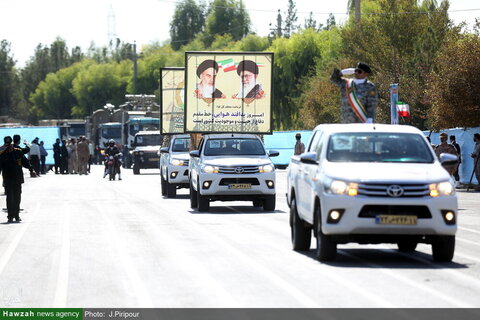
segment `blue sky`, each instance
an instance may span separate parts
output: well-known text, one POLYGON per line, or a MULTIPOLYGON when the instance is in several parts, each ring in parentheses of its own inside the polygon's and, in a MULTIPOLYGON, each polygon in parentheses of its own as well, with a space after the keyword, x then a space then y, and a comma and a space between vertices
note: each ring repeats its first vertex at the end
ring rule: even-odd
MULTIPOLYGON (((139 46, 156 41, 163 41, 169 39, 169 25, 175 6, 175 0, 85 0, 81 1, 57 0, 0 0, 0 40, 6 39, 10 42, 13 55, 17 61, 17 65, 21 67, 32 54, 38 43, 49 45, 59 36, 65 39, 69 48, 79 45, 85 52, 92 41, 98 46, 106 45, 108 41, 108 34, 114 32, 122 41, 129 42, 136 41, 139 46), (113 13, 115 17, 115 28, 109 27, 109 13, 113 13)), ((269 23, 275 24, 278 9, 286 11, 288 0, 244 0, 245 6, 249 11, 254 30, 260 35, 265 35, 269 33, 269 23)), ((337 22, 345 21, 346 15, 347 0, 296 0, 299 20, 301 24, 312 10, 317 21, 324 23, 330 12, 335 14, 337 22)), ((480 17, 480 4, 478 0, 451 0, 451 18, 456 22, 465 21, 472 25, 476 17, 480 17), (469 11, 457 11, 455 10, 477 9, 469 11)))

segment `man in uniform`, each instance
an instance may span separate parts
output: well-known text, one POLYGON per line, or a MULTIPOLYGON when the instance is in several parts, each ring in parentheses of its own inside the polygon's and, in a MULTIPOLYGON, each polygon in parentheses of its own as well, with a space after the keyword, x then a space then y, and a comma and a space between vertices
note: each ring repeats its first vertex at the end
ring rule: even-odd
POLYGON ((77 145, 78 160, 79 174, 82 175, 82 174, 87 175, 89 152, 88 145, 85 137, 81 136, 77 145))
POLYGON ((54 161, 55 174, 58 174, 62 172, 61 167, 61 151, 60 140, 58 137, 53 145, 54 161))
POLYGON ((449 144, 448 145, 447 139, 448 141, 448 135, 445 133, 441 133, 440 136, 440 141, 441 143, 436 147, 435 152, 438 158, 440 157, 440 154, 444 153, 448 153, 459 156, 455 147, 449 144))
POLYGON ((368 77, 372 72, 368 65, 360 62, 355 69, 345 69, 341 71, 339 69, 335 68, 331 76, 331 81, 341 89, 341 94, 342 98, 341 105, 341 123, 373 123, 375 119, 376 110, 378 103, 378 94, 377 89, 373 83, 368 81, 368 77), (342 75, 349 73, 354 70, 354 78, 342 78, 342 75))
POLYGON ((459 167, 461 163, 461 149, 460 145, 456 142, 456 138, 455 135, 450 135, 449 140, 450 138, 450 144, 455 147, 458 157, 458 163, 456 167, 456 170, 453 175, 456 183, 456 184, 457 189, 460 185, 460 181, 459 183, 460 178, 459 173, 459 167))
POLYGON ((32 167, 20 148, 16 147, 12 144, 12 138, 8 136, 4 138, 5 146, 0 152, 0 168, 2 172, 3 180, 5 188, 7 206, 8 216, 8 222, 13 222, 13 219, 19 223, 22 219, 19 217, 21 196, 21 184, 24 183, 23 172, 22 167, 29 169, 32 177, 36 176, 32 167))
POLYGON ((474 168, 475 176, 480 186, 480 133, 475 133, 473 139, 475 143, 474 150, 471 156, 474 160, 474 168))

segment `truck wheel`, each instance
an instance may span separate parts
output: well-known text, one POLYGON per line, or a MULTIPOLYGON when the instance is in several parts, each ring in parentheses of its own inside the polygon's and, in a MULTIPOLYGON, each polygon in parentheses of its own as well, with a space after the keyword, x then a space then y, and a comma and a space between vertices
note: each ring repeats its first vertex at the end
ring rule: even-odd
POLYGON ((316 211, 316 219, 315 226, 317 233, 316 240, 317 246, 315 255, 317 260, 322 261, 332 261, 335 259, 337 251, 337 244, 333 241, 332 237, 327 235, 323 234, 321 227, 322 225, 320 204, 316 211))
POLYGON ((455 236, 440 236, 435 239, 432 243, 432 253, 434 261, 443 262, 449 262, 453 259, 455 247, 455 236))
POLYGON ((311 241, 311 227, 307 227, 304 222, 300 218, 298 215, 295 198, 292 198, 290 209, 290 215, 291 237, 293 250, 298 251, 306 251, 310 249, 311 241))
POLYGON ((191 183, 190 184, 190 206, 193 210, 194 209, 198 207, 198 201, 197 196, 198 198, 197 191, 195 191, 191 183))
POLYGON ((401 252, 414 252, 417 246, 417 242, 413 241, 402 241, 397 243, 398 249, 401 252))
POLYGON ((209 211, 210 206, 210 202, 208 198, 202 195, 201 196, 199 184, 197 187, 197 199, 198 211, 200 212, 204 212, 209 211))
POLYGON ((161 190, 162 196, 166 196, 167 194, 167 183, 163 177, 162 172, 161 174, 161 190))
POLYGON ((261 207, 263 206, 263 202, 260 200, 256 200, 254 201, 253 202, 253 207, 261 207))
POLYGON ((166 182, 167 188, 167 198, 172 198, 176 197, 176 185, 172 183, 166 182))
POLYGON ((139 167, 134 165, 133 168, 133 174, 136 175, 140 174, 140 169, 138 168, 139 167))
POLYGON ((263 201, 263 205, 264 211, 274 211, 275 209, 276 202, 275 195, 268 195, 263 201))

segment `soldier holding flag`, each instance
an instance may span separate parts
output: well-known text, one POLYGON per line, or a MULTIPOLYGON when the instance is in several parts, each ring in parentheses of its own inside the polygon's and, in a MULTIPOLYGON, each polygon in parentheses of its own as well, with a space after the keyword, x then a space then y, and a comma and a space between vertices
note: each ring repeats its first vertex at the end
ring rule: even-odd
POLYGON ((376 110, 378 102, 378 94, 377 89, 373 83, 367 80, 372 71, 368 65, 360 62, 355 69, 351 68, 342 70, 335 68, 331 76, 331 81, 341 89, 342 100, 341 109, 341 123, 373 123, 375 119, 376 110), (343 75, 351 74, 354 73, 354 78, 342 78, 343 75))

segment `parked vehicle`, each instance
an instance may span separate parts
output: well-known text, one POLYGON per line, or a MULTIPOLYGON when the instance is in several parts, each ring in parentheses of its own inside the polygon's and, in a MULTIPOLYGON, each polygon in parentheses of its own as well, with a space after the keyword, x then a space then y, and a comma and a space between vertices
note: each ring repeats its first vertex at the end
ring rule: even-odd
POLYGON ((199 149, 190 152, 191 159, 189 164, 190 176, 190 193, 191 207, 196 208, 200 211, 209 211, 210 201, 252 201, 254 206, 263 206, 265 211, 275 211, 275 169, 270 157, 278 156, 278 152, 271 150, 268 154, 261 140, 258 136, 251 134, 211 134, 204 136, 199 145, 199 149))
POLYGON ((162 137, 158 131, 141 131, 135 134, 132 146, 134 148, 131 152, 131 157, 133 160, 133 174, 140 174, 140 169, 144 169, 159 168, 159 159, 158 152, 162 143, 162 137))
POLYGON ((455 165, 458 157, 442 153, 439 161, 421 131, 410 126, 367 124, 345 124, 341 125, 321 125, 317 126, 304 154, 292 157, 288 171, 288 188, 287 198, 290 209, 291 238, 294 250, 302 251, 310 249, 312 229, 316 240, 316 256, 318 260, 326 261, 335 259, 338 244, 353 242, 362 243, 397 243, 399 251, 414 251, 418 243, 432 244, 433 259, 439 261, 449 261, 453 259, 457 226, 457 198, 453 181, 443 167, 455 165))
POLYGON ((161 185, 162 195, 171 198, 176 196, 176 190, 180 188, 189 188, 189 161, 190 157, 189 153, 190 147, 190 135, 175 135, 171 137, 169 146, 160 149, 161 156, 160 160, 161 180, 161 185))

